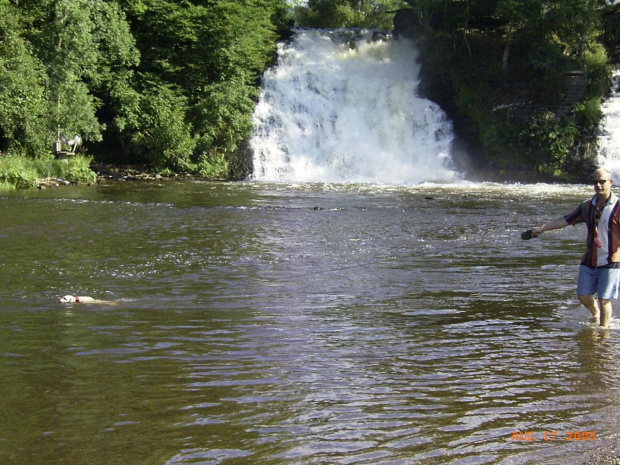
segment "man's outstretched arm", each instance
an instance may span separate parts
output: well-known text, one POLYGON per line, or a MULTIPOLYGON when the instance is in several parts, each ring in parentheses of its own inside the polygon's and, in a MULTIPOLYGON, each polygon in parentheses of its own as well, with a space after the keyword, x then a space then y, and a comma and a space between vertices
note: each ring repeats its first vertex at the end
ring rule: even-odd
POLYGON ((537 227, 532 228, 532 236, 537 237, 542 233, 557 229, 560 229, 569 225, 563 216, 557 219, 537 227))

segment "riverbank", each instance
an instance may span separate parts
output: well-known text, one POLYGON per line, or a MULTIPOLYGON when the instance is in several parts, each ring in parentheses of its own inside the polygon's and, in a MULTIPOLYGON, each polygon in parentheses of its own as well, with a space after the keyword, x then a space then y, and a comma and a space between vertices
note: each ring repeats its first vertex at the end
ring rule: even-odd
MULTIPOLYGON (((197 178, 202 179, 214 180, 213 178, 203 177, 190 173, 168 173, 164 174, 152 172, 146 166, 140 165, 114 165, 94 164, 90 167, 96 176, 96 182, 87 183, 87 185, 98 183, 114 181, 118 182, 131 181, 155 181, 176 180, 193 179, 197 178)), ((78 182, 56 177, 39 178, 36 187, 39 189, 44 189, 60 187, 78 183, 78 182)))
POLYGON ((162 180, 167 179, 175 179, 187 177, 192 177, 188 174, 178 174, 174 173, 163 175, 159 173, 150 172, 144 165, 114 165, 94 164, 90 168, 97 173, 98 182, 107 180, 116 181, 162 180))
POLYGON ((222 180, 211 176, 203 176, 198 174, 187 172, 176 173, 174 172, 154 172, 146 166, 142 165, 116 165, 94 164, 90 168, 97 174, 97 182, 112 181, 153 181, 176 180, 200 179, 213 181, 222 180))

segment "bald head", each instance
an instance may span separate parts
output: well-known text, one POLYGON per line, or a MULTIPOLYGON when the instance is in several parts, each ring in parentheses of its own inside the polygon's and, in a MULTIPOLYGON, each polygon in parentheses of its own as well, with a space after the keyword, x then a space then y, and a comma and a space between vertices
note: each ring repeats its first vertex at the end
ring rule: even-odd
POLYGON ((610 198, 611 192, 611 187, 613 184, 613 180, 609 171, 601 168, 595 171, 592 175, 592 181, 596 194, 601 202, 606 202, 610 198))
POLYGON ((598 168, 600 169, 595 170, 593 174, 592 175, 592 179, 611 179, 611 173, 607 170, 603 168, 598 168))

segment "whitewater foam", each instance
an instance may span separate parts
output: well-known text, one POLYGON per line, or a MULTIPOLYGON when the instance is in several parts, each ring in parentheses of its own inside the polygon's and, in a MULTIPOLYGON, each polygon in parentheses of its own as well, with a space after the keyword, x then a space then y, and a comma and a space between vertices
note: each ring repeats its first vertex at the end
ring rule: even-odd
POLYGON ((411 40, 378 37, 369 30, 343 36, 340 31, 299 30, 291 43, 280 45, 278 52, 278 65, 264 74, 262 95, 254 113, 255 133, 251 141, 254 152, 254 179, 261 181, 298 182, 416 184, 426 181, 455 181, 462 177, 451 167, 452 126, 442 109, 436 104, 417 95, 419 66, 417 62, 418 52, 411 40))

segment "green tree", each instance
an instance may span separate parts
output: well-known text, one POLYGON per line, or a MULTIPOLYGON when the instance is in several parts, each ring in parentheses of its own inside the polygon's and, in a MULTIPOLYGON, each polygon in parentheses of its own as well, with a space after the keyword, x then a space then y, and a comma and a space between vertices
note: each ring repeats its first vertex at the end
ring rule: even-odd
POLYGON ((427 74, 423 82, 430 82, 431 94, 450 107, 467 137, 482 145, 480 161, 504 168, 512 166, 538 173, 558 173, 569 165, 568 153, 587 147, 600 114, 595 108, 604 93, 607 72, 601 62, 601 48, 598 42, 601 32, 602 0, 570 0, 559 2, 544 0, 406 0, 413 12, 405 18, 416 25, 409 28, 416 34, 425 64, 423 71, 427 74), (566 114, 558 110, 566 92, 564 72, 587 69, 588 85, 574 114, 566 114))
POLYGON ((45 111, 44 88, 45 78, 42 63, 33 56, 28 43, 21 34, 22 29, 22 18, 18 9, 9 4, 8 0, 0 0, 0 151, 7 151, 11 153, 28 154, 32 155, 44 151, 46 139, 42 136, 43 122, 45 111))
POLYGON ((56 106, 52 110, 53 120, 58 133, 71 134, 75 132, 92 141, 100 141, 103 127, 97 116, 97 112, 105 102, 119 108, 127 97, 123 91, 132 75, 131 68, 137 64, 138 57, 129 28, 121 11, 115 3, 109 3, 102 0, 56 0, 52 6, 53 21, 42 30, 52 39, 48 44, 46 60, 49 72, 49 101, 56 106))
POLYGON ((98 57, 93 24, 90 15, 91 6, 87 0, 59 0, 52 5, 53 19, 46 28, 51 40, 48 44, 47 54, 45 60, 48 69, 49 83, 47 91, 49 101, 52 105, 52 123, 57 135, 78 133, 88 140, 101 141, 101 126, 95 114, 99 103, 89 91, 86 80, 97 80, 95 65, 98 57))
MULTIPOLYGON (((208 164, 223 168, 222 157, 233 153, 242 141, 251 135, 251 117, 257 92, 257 83, 264 69, 273 61, 279 32, 285 29, 285 4, 283 0, 246 0, 242 1, 214 0, 209 2, 195 1, 145 0, 139 2, 124 2, 123 6, 131 21, 132 29, 142 56, 137 87, 141 94, 147 94, 154 81, 157 88, 167 88, 167 95, 182 103, 184 124, 195 143, 192 155, 184 158, 185 162, 204 172, 213 171, 208 164)), ((134 124, 130 131, 143 134, 146 129, 141 127, 146 121, 129 115, 124 120, 126 128, 134 124)), ((141 150, 142 155, 164 161, 168 157, 141 150)), ((142 106, 136 105, 133 111, 142 112, 142 106)), ((176 149, 171 147, 168 153, 173 153, 176 149)))
POLYGON ((192 169, 221 175, 226 166, 225 157, 234 152, 251 133, 251 117, 261 74, 274 59, 277 39, 288 27, 286 0, 0 0, 0 150, 20 151, 34 157, 49 151, 57 137, 79 134, 89 143, 89 149, 101 156, 111 147, 121 155, 110 159, 123 162, 148 162, 158 167, 179 170, 192 169))
MULTIPOLYGON (((33 88, 34 79, 41 84, 37 111, 29 111, 28 124, 35 127, 39 135, 36 144, 26 143, 24 137, 16 137, 33 157, 51 150, 53 141, 61 135, 79 134, 86 140, 93 142, 101 141, 105 123, 100 120, 100 110, 108 106, 119 112, 131 89, 132 67, 138 63, 138 55, 125 17, 117 3, 100 0, 20 0, 1 18, 7 21, 11 18, 15 19, 19 29, 11 34, 14 60, 20 57, 22 66, 37 66, 36 72, 22 73, 22 80, 26 77, 27 81, 15 84, 24 90, 33 88), (20 39, 24 45, 19 48, 20 39)), ((14 93, 4 93, 8 106, 20 107, 20 102, 13 97, 14 93)), ((0 123, 6 135, 10 123, 0 123)), ((9 8, 8 2, 3 0, 4 8, 9 8)), ((20 121, 13 117, 11 121, 20 121)))
POLYGON ((179 95, 172 86, 158 85, 154 84, 142 97, 138 127, 134 135, 134 143, 138 151, 157 168, 162 169, 167 168, 177 171, 182 170, 186 171, 190 170, 189 162, 196 143, 191 134, 190 127, 185 123, 186 99, 179 95))
POLYGON ((341 27, 350 28, 356 27, 373 29, 392 30, 393 11, 405 5, 402 0, 308 0, 307 5, 296 5, 295 10, 295 18, 298 25, 303 27, 326 28, 337 28, 341 27))

